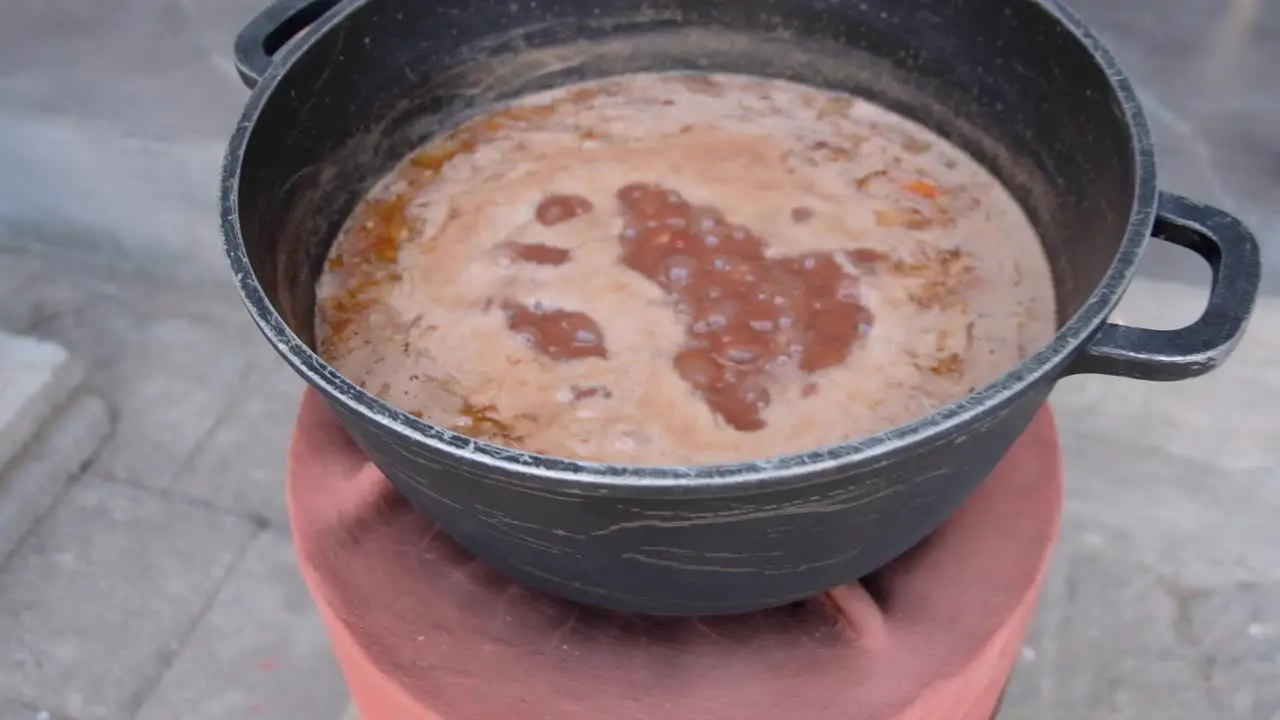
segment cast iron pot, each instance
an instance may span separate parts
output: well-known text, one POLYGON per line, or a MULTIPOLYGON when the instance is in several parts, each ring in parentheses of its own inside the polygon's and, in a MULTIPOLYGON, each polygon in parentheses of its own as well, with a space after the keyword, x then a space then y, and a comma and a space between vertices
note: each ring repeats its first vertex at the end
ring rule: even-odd
POLYGON ((1057 379, 1076 373, 1102 373, 1146 380, 1179 380, 1212 371, 1234 349, 1253 307, 1260 273, 1257 244, 1241 222, 1219 210, 1158 191, 1150 136, 1134 91, 1112 57, 1077 18, 1050 0, 514 0, 284 0, 266 9, 243 30, 235 45, 241 76, 254 89, 230 143, 221 183, 221 218, 227 254, 248 308, 270 343, 305 380, 322 393, 355 440, 410 501, 474 554, 530 586, 591 605, 643 613, 692 615, 749 611, 797 600, 864 576, 903 553, 940 525, 991 471, 1043 403, 1057 379), (431 426, 376 399, 337 373, 314 352, 314 286, 330 243, 355 202, 404 154, 468 114, 517 95, 565 83, 633 70, 708 69, 778 77, 861 94, 933 127, 992 169, 1022 203, 1042 236, 1056 284, 1061 326, 1052 343, 988 387, 917 422, 846 444, 757 462, 693 467, 628 467, 568 461, 494 446, 431 426), (1107 324, 1149 237, 1181 245, 1202 256, 1213 269, 1213 286, 1204 316, 1185 329, 1160 331, 1107 324))

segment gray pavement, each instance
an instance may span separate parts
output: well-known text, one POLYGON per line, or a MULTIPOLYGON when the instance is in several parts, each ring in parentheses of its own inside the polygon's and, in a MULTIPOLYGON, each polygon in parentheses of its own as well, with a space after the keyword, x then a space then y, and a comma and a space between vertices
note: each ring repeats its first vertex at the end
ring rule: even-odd
MULTIPOLYGON (((244 96, 228 56, 231 36, 263 0, 6 0, 0 4, 0 330, 46 338, 65 347, 83 370, 83 382, 58 413, 60 424, 29 442, 0 476, 0 540, 17 507, 35 508, 19 536, 0 544, 0 720, 338 719, 345 708, 344 689, 291 558, 282 495, 283 453, 300 384, 257 336, 235 296, 218 247, 214 200, 220 153, 244 96)), ((1280 376, 1267 367, 1280 352, 1280 299, 1267 298, 1236 358, 1222 372, 1188 383, 1152 385, 1101 378, 1071 378, 1055 394, 1068 453, 1069 483, 1066 525, 1040 613, 1009 696, 1006 717, 1017 720, 1280 719, 1280 430, 1280 376)), ((1280 95, 1270 74, 1280 61, 1280 4, 1267 0, 1077 0, 1135 77, 1153 119, 1165 185, 1240 213, 1263 237, 1272 288, 1280 243, 1280 95)), ((1126 322, 1171 327, 1194 316, 1204 298, 1204 271, 1174 250, 1153 250, 1122 311, 1126 322)))

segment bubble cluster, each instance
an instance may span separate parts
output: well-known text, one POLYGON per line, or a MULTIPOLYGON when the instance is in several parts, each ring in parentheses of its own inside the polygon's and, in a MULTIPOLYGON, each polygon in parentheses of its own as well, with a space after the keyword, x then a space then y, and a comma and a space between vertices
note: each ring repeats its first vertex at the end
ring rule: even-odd
POLYGON ((770 386, 778 370, 789 365, 809 374, 840 364, 849 356, 855 341, 873 325, 873 314, 861 303, 857 274, 848 273, 835 252, 768 258, 766 241, 746 227, 728 221, 717 208, 693 205, 675 190, 653 183, 632 183, 616 193, 625 221, 619 237, 622 263, 659 285, 673 301, 686 326, 685 344, 673 360, 677 372, 727 424, 743 432, 764 429, 763 413, 771 401, 770 386))
POLYGON ((509 300, 502 302, 501 308, 506 318, 507 327, 528 345, 553 360, 560 361, 577 360, 589 358, 607 358, 608 354, 603 333, 599 325, 592 317, 582 312, 524 304, 509 300))
POLYGON ((586 198, 578 195, 560 194, 552 194, 541 200, 535 211, 535 219, 544 226, 553 226, 573 219, 588 213, 593 209, 592 203, 586 198))

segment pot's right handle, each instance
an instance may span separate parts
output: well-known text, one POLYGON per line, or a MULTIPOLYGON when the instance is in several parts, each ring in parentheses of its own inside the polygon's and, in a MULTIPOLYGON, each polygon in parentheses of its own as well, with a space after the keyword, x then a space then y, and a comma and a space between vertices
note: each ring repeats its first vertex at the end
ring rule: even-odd
POLYGON ((339 4, 342 0, 277 0, 260 12, 240 31, 235 40, 234 53, 238 74, 248 88, 253 89, 270 68, 274 56, 286 43, 339 4))
POLYGON ((1254 306, 1260 283, 1261 265, 1259 248, 1255 238, 1239 219, 1223 211, 1171 193, 1161 193, 1153 237, 1192 250, 1209 263, 1213 274, 1208 303, 1201 317, 1188 326, 1175 330, 1154 330, 1107 323, 1068 367, 1066 374, 1104 374, 1153 381, 1175 381, 1200 376, 1218 367, 1232 352, 1242 336, 1254 306))

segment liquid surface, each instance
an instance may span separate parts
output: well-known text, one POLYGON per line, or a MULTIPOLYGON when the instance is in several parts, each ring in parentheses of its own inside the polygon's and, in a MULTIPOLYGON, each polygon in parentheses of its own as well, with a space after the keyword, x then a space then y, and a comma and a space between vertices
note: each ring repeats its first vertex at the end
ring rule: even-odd
POLYGON ((562 457, 636 464, 692 464, 745 460, 807 450, 876 432, 916 419, 989 383, 1050 340, 1056 327, 1051 276, 1037 236, 1016 202, 982 166, 931 132, 872 103, 781 81, 726 75, 648 74, 623 76, 541 93, 474 120, 411 155, 361 203, 334 244, 318 286, 317 335, 321 354, 344 375, 387 401, 439 425, 506 445, 562 457))

